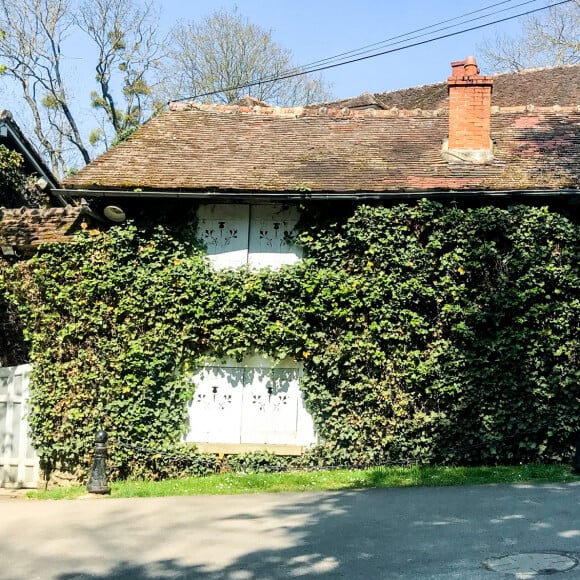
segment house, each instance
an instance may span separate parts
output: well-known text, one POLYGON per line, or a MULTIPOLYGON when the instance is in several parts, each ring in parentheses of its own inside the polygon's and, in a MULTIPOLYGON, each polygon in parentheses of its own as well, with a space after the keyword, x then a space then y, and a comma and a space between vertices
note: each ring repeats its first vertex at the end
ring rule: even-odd
MULTIPOLYGON (((89 200, 92 208, 115 221, 178 204, 190 204, 197 208, 198 232, 215 267, 272 267, 300 260, 300 250, 292 243, 292 233, 299 216, 298 205, 322 202, 387 203, 424 198, 462 202, 550 200, 572 206, 579 200, 580 142, 580 65, 490 77, 481 74, 473 57, 453 63, 447 83, 378 95, 365 95, 353 100, 317 107, 277 108, 253 102, 232 106, 177 103, 139 129, 128 141, 110 150, 69 179, 58 193, 67 198, 89 200)), ((314 430, 300 398, 300 365, 288 360, 276 366, 259 356, 237 363, 230 361, 200 369, 192 379, 197 387, 191 407, 192 425, 188 440, 198 443, 202 450, 246 450, 266 445, 283 446, 285 452, 294 452, 316 441, 314 430)))

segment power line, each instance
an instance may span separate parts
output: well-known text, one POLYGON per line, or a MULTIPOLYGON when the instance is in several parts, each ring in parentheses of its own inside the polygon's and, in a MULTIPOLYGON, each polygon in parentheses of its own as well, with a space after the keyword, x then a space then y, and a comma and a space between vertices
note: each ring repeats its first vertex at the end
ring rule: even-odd
MULTIPOLYGON (((466 17, 481 13, 502 5, 511 3, 515 0, 505 0, 480 9, 452 18, 402 34, 390 38, 379 42, 368 45, 330 57, 292 68, 282 74, 289 74, 296 72, 308 71, 313 67, 335 61, 343 61, 345 56, 358 56, 372 52, 379 47, 383 47, 395 45, 407 41, 452 28, 495 15, 504 12, 510 11, 525 5, 537 2, 539 0, 527 0, 514 5, 479 16, 468 20, 464 20, 466 17), (462 20, 462 22, 443 27, 441 26, 458 20, 462 20), (436 28, 430 32, 424 32, 436 28)), ((258 81, 263 82, 273 82, 277 77, 273 75, 269 77, 263 77, 258 81)))
MULTIPOLYGON (((182 101, 193 100, 225 92, 254 87, 262 84, 274 82, 342 66, 423 45, 462 34, 536 13, 571 2, 573 0, 561 0, 561 1, 545 6, 460 30, 413 43, 400 46, 368 55, 326 64, 315 65, 337 59, 340 55, 311 63, 316 66, 309 66, 291 69, 285 73, 275 76, 262 78, 252 82, 235 85, 208 92, 197 94, 191 97, 176 99, 176 101, 182 101)), ((403 36, 409 41, 408 35, 435 27, 476 13, 484 9, 467 14, 402 35, 369 46, 381 45, 403 36)), ((365 54, 360 52, 368 46, 341 54, 347 55, 354 54, 365 54)), ((463 22, 460 24, 487 17, 507 10, 506 9, 463 22)), ((510 9, 534 2, 537 0, 528 0, 510 8, 510 9)), ((457 25, 433 31, 436 32, 457 26, 457 25)), ((487 8, 506 3, 500 2, 487 8)))

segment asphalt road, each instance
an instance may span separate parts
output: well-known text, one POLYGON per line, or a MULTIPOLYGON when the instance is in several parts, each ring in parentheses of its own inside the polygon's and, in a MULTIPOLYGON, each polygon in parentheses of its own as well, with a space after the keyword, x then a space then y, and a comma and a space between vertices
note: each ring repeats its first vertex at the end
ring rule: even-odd
MULTIPOLYGON (((520 579, 542 578, 554 569, 532 574, 498 573, 485 568, 484 562, 511 554, 546 553, 555 557, 580 558, 580 484, 476 486, 433 488, 412 488, 322 493, 291 493, 264 495, 180 497, 136 499, 89 498, 70 501, 0 500, 0 580, 147 579, 249 579, 316 578, 440 580, 520 579)), ((549 574, 552 580, 580 579, 580 565, 568 571, 549 574)))

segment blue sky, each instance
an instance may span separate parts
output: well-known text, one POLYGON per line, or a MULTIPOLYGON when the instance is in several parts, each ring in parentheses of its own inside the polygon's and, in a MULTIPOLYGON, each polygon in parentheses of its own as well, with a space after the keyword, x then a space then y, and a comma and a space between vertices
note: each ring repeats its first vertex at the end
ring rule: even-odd
MULTIPOLYGON (((219 9, 231 10, 235 8, 251 22, 271 31, 274 41, 293 52, 296 64, 305 64, 358 48, 496 4, 497 0, 474 0, 461 2, 449 0, 406 0, 394 2, 386 0, 227 0, 215 1, 159 0, 163 7, 161 26, 167 29, 178 20, 198 20, 219 9)), ((450 62, 477 54, 477 47, 485 37, 492 37, 497 33, 511 33, 519 30, 521 18, 410 49, 325 71, 323 77, 331 83, 335 99, 355 96, 365 91, 377 92, 443 81, 450 75, 450 62)), ((540 0, 488 19, 493 20, 542 6, 540 0)), ((520 3, 515 0, 489 10, 500 10, 520 3)), ((474 26, 485 21, 478 21, 465 26, 474 26)))

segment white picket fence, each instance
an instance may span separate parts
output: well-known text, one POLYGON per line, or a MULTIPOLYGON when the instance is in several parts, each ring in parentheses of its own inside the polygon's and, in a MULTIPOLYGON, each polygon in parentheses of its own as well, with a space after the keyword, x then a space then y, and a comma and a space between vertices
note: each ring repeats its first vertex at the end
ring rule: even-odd
POLYGON ((27 400, 29 392, 28 388, 31 369, 31 365, 18 365, 20 366, 0 368, 0 487, 36 487, 39 477, 39 464, 38 459, 30 443, 28 432, 27 413, 27 400))

